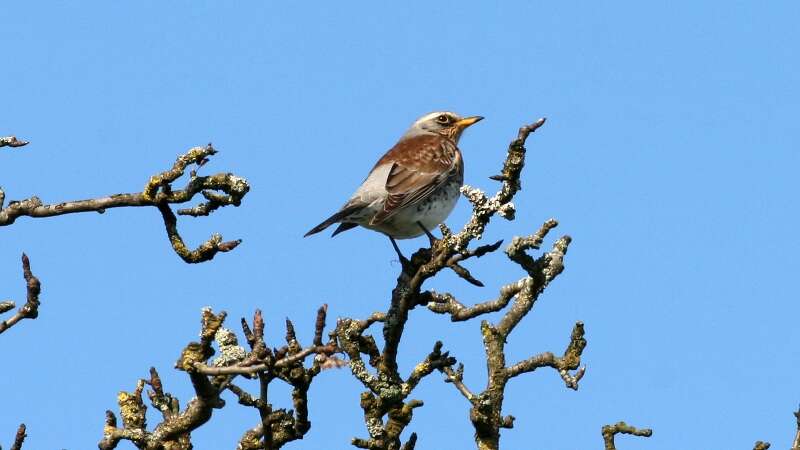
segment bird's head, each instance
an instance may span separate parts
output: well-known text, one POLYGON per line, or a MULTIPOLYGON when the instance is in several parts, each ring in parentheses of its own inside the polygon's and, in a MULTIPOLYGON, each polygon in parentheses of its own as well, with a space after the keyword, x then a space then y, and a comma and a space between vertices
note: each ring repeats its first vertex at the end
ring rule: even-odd
POLYGON ((433 112, 425 115, 416 120, 403 137, 409 137, 420 134, 434 133, 446 136, 457 143, 462 133, 466 128, 483 119, 481 116, 474 116, 463 118, 456 113, 444 111, 445 112, 433 112))

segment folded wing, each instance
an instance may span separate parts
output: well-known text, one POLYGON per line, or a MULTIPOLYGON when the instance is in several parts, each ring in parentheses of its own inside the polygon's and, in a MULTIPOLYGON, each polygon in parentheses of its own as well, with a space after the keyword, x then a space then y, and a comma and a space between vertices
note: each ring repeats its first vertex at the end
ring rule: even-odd
POLYGON ((422 201, 463 170, 463 162, 455 143, 446 137, 438 135, 421 135, 402 140, 377 163, 376 167, 393 161, 385 186, 388 194, 382 209, 369 222, 374 225, 384 222, 401 210, 422 201))

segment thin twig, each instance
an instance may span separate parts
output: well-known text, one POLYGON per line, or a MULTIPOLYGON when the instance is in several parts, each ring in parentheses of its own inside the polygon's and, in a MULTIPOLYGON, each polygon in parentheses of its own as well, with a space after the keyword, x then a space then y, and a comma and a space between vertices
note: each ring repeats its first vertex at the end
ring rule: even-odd
MULTIPOLYGON (((38 308, 40 304, 39 297, 41 286, 39 279, 31 273, 29 257, 23 253, 22 256, 23 276, 26 282, 27 299, 25 304, 10 318, 0 322, 0 335, 23 319, 34 319, 38 317, 38 308)), ((14 307, 13 302, 3 302, 2 309, 6 311, 14 307)))
POLYGON ((26 425, 23 423, 19 425, 19 426, 15 435, 15 438, 10 450, 21 450, 25 439, 27 437, 26 430, 26 425))
POLYGON ((605 450, 616 450, 615 443, 615 438, 616 434, 626 434, 643 437, 648 437, 652 436, 652 429, 638 429, 632 426, 627 425, 626 423, 621 421, 613 425, 606 425, 602 427, 602 434, 605 446, 605 450))

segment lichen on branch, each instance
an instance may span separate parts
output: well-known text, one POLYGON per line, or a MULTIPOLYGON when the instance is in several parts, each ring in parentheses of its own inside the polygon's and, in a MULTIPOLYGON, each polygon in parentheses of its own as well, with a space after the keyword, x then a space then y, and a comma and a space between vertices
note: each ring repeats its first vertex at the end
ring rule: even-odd
POLYGON ((308 390, 315 376, 325 368, 339 366, 335 354, 338 350, 333 341, 325 343, 316 337, 323 334, 327 306, 318 309, 314 332, 314 344, 305 348, 301 345, 291 322, 287 320, 286 345, 271 350, 264 340, 264 322, 260 312, 256 310, 251 327, 245 319, 241 320, 242 329, 250 351, 240 346, 235 334, 223 326, 227 315, 223 312, 215 313, 209 308, 202 309, 200 341, 187 343, 174 366, 187 374, 196 395, 182 410, 177 398, 165 391, 158 372, 151 367, 149 379, 140 379, 132 392, 120 392, 117 399, 122 423, 118 422, 116 415, 109 410, 106 414, 104 433, 98 448, 105 450, 116 448, 120 441, 128 440, 139 448, 150 449, 188 450, 192 448, 191 433, 211 419, 214 410, 226 407, 221 395, 226 390, 235 395, 241 405, 256 409, 260 419, 257 425, 244 431, 237 448, 275 450, 292 441, 303 438, 311 426, 308 416, 308 390), (291 385, 293 410, 274 408, 268 398, 268 385, 276 379, 291 385), (161 413, 162 421, 150 429, 146 420, 147 407, 142 395, 147 386, 150 405, 161 413), (258 395, 252 395, 234 381, 238 378, 259 380, 258 395), (310 367, 304 367, 304 361, 309 357, 313 357, 310 367))
POLYGON ((635 436, 646 437, 652 436, 652 429, 639 429, 629 425, 621 421, 612 425, 606 425, 602 427, 601 431, 604 441, 605 450, 616 450, 615 441, 616 434, 626 434, 635 436))
POLYGON ((178 210, 178 215, 197 216, 204 216, 224 206, 239 206, 250 188, 246 179, 231 173, 221 173, 205 176, 198 175, 196 169, 190 171, 188 181, 181 189, 173 186, 185 173, 190 166, 203 167, 217 151, 210 145, 195 147, 179 156, 171 169, 157 174, 150 177, 141 192, 115 194, 103 197, 50 204, 46 204, 36 195, 23 200, 10 202, 4 207, 5 192, 0 188, 0 226, 12 225, 19 217, 42 218, 84 212, 104 213, 108 209, 127 207, 155 207, 159 209, 163 219, 168 238, 175 252, 187 263, 197 263, 210 260, 218 253, 233 250, 241 241, 224 241, 217 233, 193 250, 186 246, 177 229, 177 219, 170 206, 172 204, 182 204, 190 202, 199 194, 206 200, 192 207, 178 210))

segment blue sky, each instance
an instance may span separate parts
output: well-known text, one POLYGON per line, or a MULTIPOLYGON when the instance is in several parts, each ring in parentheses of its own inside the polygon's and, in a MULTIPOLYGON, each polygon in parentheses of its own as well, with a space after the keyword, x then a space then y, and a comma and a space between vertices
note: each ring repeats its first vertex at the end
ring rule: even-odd
MULTIPOLYGON (((33 142, 23 149, 0 151, 0 183, 11 200, 35 194, 50 202, 140 190, 149 176, 170 166, 179 152, 212 141, 220 152, 203 171, 233 171, 248 178, 253 188, 240 209, 227 208, 208 218, 180 221, 186 238, 196 244, 214 230, 245 241, 236 251, 199 266, 186 265, 171 252, 155 209, 128 209, 43 220, 22 219, 0 231, 0 297, 23 299, 19 254, 26 250, 43 285, 41 316, 2 335, 0 442, 9 443, 20 420, 29 424, 28 448, 93 448, 101 436, 104 409, 116 410, 116 392, 131 389, 153 364, 161 371, 166 388, 187 401, 191 388, 184 374, 171 369, 182 347, 197 336, 201 306, 227 310, 233 321, 261 307, 273 342, 280 338, 283 317, 291 317, 308 342, 317 306, 328 302, 331 316, 363 316, 386 306, 398 267, 386 238, 360 229, 335 238, 300 236, 342 204, 372 165, 418 115, 443 108, 487 117, 462 138, 467 183, 491 190, 507 144, 519 126, 546 115, 548 123, 531 138, 516 222, 493 224, 486 242, 531 232, 550 216, 561 221, 557 232, 573 235, 565 270, 509 340, 510 362, 547 350, 562 351, 576 319, 586 322, 588 371, 578 392, 567 391, 554 371, 540 371, 511 382, 504 411, 517 417, 516 428, 503 432, 504 448, 601 449, 600 426, 620 420, 655 429, 652 439, 619 438, 620 449, 749 448, 757 438, 787 449, 795 430, 792 412, 800 401, 797 254, 800 81, 798 2, 506 2, 489 5, 466 2, 343 3, 245 2, 222 6, 209 2, 26 2, 3 5, 0 135, 14 134, 33 142)), ((311 433, 290 448, 348 448, 351 436, 366 436, 357 400, 362 387, 346 370, 321 375, 311 389, 311 433)), ((451 324, 443 317, 414 310, 400 353, 406 371, 423 358, 437 338, 466 366, 465 381, 476 389, 485 381, 478 322, 451 324)), ((425 401, 408 430, 418 432, 420 449, 472 447, 467 403, 435 374, 424 381, 415 396, 425 401)), ((454 292, 466 303, 494 297, 498 286, 521 277, 521 271, 499 254, 469 264, 487 286, 479 290, 447 274, 428 286, 454 292)), ((243 431, 258 422, 253 410, 231 405, 195 434, 196 448, 231 448, 243 431)), ((469 214, 463 199, 447 223, 457 228, 469 214)), ((275 406, 291 406, 286 389, 274 389, 275 406)), ((407 253, 426 242, 420 239, 400 243, 407 253)))

